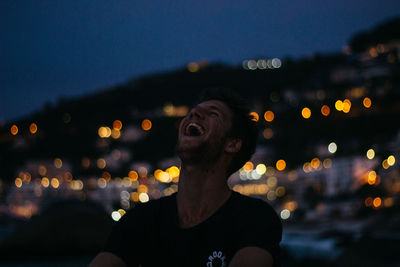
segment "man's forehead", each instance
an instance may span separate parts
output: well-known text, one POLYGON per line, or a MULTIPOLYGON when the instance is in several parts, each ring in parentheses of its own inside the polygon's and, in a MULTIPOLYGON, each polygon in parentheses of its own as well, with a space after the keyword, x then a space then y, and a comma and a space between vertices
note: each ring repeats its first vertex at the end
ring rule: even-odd
POLYGON ((196 106, 204 107, 202 108, 214 109, 218 110, 224 113, 231 113, 231 111, 227 104, 219 100, 209 100, 201 102, 196 106))

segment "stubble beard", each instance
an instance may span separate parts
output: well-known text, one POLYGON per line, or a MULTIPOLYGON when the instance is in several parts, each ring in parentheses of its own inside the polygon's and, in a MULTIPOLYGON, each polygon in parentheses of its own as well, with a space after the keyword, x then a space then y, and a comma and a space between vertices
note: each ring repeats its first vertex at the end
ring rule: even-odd
POLYGON ((206 164, 215 163, 221 155, 223 151, 223 145, 225 140, 222 137, 218 142, 212 143, 208 142, 204 142, 196 146, 187 146, 180 144, 179 139, 176 147, 176 151, 180 159, 181 159, 182 165, 188 164, 201 165, 206 164))

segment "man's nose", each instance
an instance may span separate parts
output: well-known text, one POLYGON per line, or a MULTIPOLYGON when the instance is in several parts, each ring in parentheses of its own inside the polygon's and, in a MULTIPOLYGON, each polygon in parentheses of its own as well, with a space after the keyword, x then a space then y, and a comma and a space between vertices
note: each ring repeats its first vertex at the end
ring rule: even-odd
POLYGON ((194 107, 190 112, 190 117, 197 117, 201 119, 205 118, 204 117, 204 109, 198 106, 194 107))

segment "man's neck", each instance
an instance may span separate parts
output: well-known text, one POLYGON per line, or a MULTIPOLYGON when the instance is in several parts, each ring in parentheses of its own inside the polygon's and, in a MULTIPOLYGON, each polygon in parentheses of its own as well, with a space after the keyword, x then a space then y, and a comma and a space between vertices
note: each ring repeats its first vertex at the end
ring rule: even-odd
POLYGON ((207 166, 191 164, 193 165, 182 165, 181 175, 179 181, 179 188, 177 196, 177 202, 179 222, 181 227, 186 228, 194 226, 204 221, 218 210, 227 200, 231 196, 231 191, 227 185, 226 181, 227 181, 226 173, 223 168, 218 168, 219 164, 207 165, 207 166))

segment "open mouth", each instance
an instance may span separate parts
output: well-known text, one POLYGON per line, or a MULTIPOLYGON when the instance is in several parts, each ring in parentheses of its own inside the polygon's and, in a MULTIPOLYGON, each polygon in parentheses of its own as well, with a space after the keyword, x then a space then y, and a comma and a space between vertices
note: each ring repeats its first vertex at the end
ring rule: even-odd
POLYGON ((185 129, 185 135, 190 136, 199 136, 203 135, 205 131, 204 130, 201 126, 197 124, 192 122, 187 125, 185 129))

